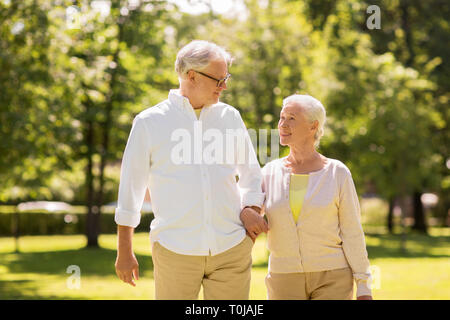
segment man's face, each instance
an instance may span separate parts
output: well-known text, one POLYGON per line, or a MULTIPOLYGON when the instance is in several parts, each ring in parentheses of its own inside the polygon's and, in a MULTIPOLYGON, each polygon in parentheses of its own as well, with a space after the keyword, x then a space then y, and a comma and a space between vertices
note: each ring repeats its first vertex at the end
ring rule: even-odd
MULTIPOLYGON (((226 83, 223 83, 221 86, 217 87, 217 81, 209 78, 195 71, 195 92, 196 100, 203 105, 209 105, 213 104, 218 103, 222 91, 227 89, 226 83)), ((207 67, 202 70, 198 70, 207 75, 212 77, 216 79, 222 79, 226 77, 228 73, 228 69, 226 61, 222 59, 211 61, 207 67)))

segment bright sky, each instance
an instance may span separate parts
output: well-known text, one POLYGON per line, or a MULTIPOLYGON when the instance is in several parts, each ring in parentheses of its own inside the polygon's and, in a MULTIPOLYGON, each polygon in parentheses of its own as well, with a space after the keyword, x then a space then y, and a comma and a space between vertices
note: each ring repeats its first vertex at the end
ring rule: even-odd
POLYGON ((170 2, 175 3, 179 6, 181 10, 187 13, 194 14, 199 14, 204 13, 209 11, 209 7, 203 3, 207 2, 210 3, 213 11, 219 14, 240 13, 244 12, 245 8, 241 0, 236 0, 176 0, 167 0, 170 2))
MULTIPOLYGON (((246 17, 246 8, 242 0, 167 0, 167 2, 175 4, 184 12, 193 15, 195 15, 209 12, 209 6, 204 3, 209 3, 213 11, 217 14, 232 17, 237 17, 244 21, 246 17)), ((100 13, 101 18, 107 17, 110 13, 110 0, 93 0, 90 4, 91 8, 100 13)), ((75 6, 71 6, 66 9, 66 14, 68 17, 75 16, 81 9, 75 6)), ((129 7, 138 6, 141 0, 128 0, 129 7)), ((129 10, 125 7, 121 9, 121 15, 127 15, 129 10)), ((17 25, 13 31, 17 33, 21 31, 21 25, 17 25)), ((11 0, 0 0, 0 1, 7 2, 11 0)))
MULTIPOLYGON (((209 7, 204 3, 209 3, 215 13, 227 15, 228 14, 233 14, 234 16, 243 14, 245 11, 245 7, 242 0, 167 0, 168 2, 173 3, 178 5, 182 11, 191 14, 200 14, 205 13, 209 11, 209 7)), ((110 1, 106 0, 95 0, 91 2, 91 6, 102 13, 108 15, 109 13, 110 1)), ((129 0, 129 4, 133 5, 138 5, 140 1, 138 0, 129 0)), ((7 1, 9 0, 2 0, 7 1)))

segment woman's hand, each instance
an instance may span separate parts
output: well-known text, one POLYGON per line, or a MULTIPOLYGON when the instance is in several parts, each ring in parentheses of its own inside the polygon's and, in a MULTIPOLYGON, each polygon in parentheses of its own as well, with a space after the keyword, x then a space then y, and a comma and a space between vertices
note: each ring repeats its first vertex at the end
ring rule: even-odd
POLYGON ((256 210, 251 207, 245 207, 240 214, 240 218, 243 223, 247 233, 254 242, 258 235, 263 232, 267 232, 269 230, 267 222, 264 219, 256 210))

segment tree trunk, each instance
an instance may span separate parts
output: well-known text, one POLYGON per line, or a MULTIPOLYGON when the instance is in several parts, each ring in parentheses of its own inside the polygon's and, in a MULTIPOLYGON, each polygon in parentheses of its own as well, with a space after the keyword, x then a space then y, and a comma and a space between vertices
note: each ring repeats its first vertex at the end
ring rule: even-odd
POLYGON ((88 162, 86 168, 86 205, 88 210, 86 218, 86 234, 88 242, 87 247, 98 247, 98 241, 97 239, 98 235, 97 231, 98 227, 98 219, 97 208, 94 203, 95 199, 94 180, 94 164, 93 157, 95 148, 94 143, 94 122, 90 114, 92 102, 86 94, 86 113, 87 117, 86 121, 85 142, 88 149, 86 157, 88 162))
MULTIPOLYGON (((102 142, 100 156, 99 189, 97 195, 97 200, 96 202, 99 209, 98 215, 100 215, 104 200, 104 180, 105 182, 104 174, 105 168, 107 164, 109 151, 110 137, 110 128, 112 127, 113 117, 112 119, 113 104, 116 98, 115 93, 115 87, 116 87, 118 71, 120 67, 120 63, 119 58, 120 49, 119 48, 114 52, 112 61, 116 63, 116 67, 112 70, 111 75, 111 79, 109 85, 110 91, 107 97, 105 108, 105 120, 101 127, 102 131, 102 142)), ((118 26, 119 30, 118 37, 118 42, 121 43, 124 39, 124 27, 123 23, 119 23, 118 26)), ((97 233, 100 233, 99 229, 97 233)))
POLYGON ((20 227, 20 214, 18 209, 16 208, 13 218, 13 226, 12 228, 15 241, 15 253, 18 253, 20 249, 19 250, 19 245, 20 227))
POLYGON ((407 208, 406 204, 407 198, 404 196, 402 196, 398 198, 398 203, 401 209, 401 228, 400 247, 400 251, 402 255, 406 255, 407 253, 407 236, 406 234, 407 228, 405 219, 407 214, 407 208))
POLYGON ((413 38, 412 31, 410 26, 410 22, 409 5, 408 0, 403 0, 400 2, 401 16, 401 27, 404 32, 406 45, 408 53, 408 56, 404 64, 408 67, 412 67, 415 60, 415 53, 413 47, 413 38))
POLYGON ((413 195, 413 205, 414 223, 412 227, 412 229, 425 233, 427 233, 427 227, 425 213, 424 208, 421 201, 421 193, 417 191, 415 191, 413 195))
MULTIPOLYGON (((102 138, 100 154, 99 186, 96 199, 97 213, 93 216, 95 217, 92 223, 92 228, 96 228, 92 232, 97 238, 100 233, 100 222, 101 209, 104 203, 104 180, 105 182, 104 172, 107 164, 109 152, 110 138, 110 130, 112 126, 113 118, 112 119, 113 104, 116 98, 115 93, 115 89, 117 81, 118 71, 120 67, 119 55, 120 51, 119 48, 114 52, 112 61, 116 63, 116 67, 111 71, 111 78, 109 86, 110 87, 105 106, 105 120, 101 127, 102 131, 102 138)), ((119 31, 118 36, 118 42, 121 43, 124 37, 124 21, 118 24, 119 31)), ((97 243, 97 239, 95 239, 95 243, 97 243)), ((93 244, 94 240, 92 240, 93 244)))
POLYGON ((395 197, 390 197, 389 200, 389 205, 387 221, 387 225, 389 233, 392 234, 394 233, 394 211, 395 201, 395 197))
POLYGON ((86 203, 88 210, 86 220, 86 234, 88 242, 87 245, 89 247, 98 247, 98 218, 99 218, 97 213, 98 209, 94 204, 94 200, 95 198, 93 166, 94 132, 93 121, 89 119, 87 122, 86 135, 86 144, 88 147, 88 152, 87 157, 88 163, 86 169, 86 187, 87 185, 86 203))
POLYGON ((439 195, 440 199, 439 204, 437 208, 438 212, 438 215, 442 218, 441 222, 442 227, 450 227, 450 213, 449 215, 450 209, 450 198, 448 194, 444 189, 443 193, 442 190, 439 195))

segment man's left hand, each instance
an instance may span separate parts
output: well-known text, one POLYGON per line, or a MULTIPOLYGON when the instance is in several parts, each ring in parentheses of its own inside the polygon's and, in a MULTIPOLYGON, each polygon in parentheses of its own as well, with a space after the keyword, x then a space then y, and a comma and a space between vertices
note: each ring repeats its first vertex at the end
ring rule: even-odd
POLYGON ((256 210, 250 207, 245 207, 240 214, 240 218, 243 223, 248 235, 255 241, 258 235, 263 232, 267 232, 269 230, 267 222, 264 219, 256 210))

